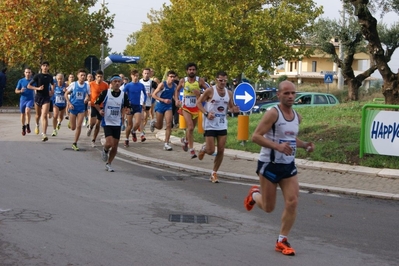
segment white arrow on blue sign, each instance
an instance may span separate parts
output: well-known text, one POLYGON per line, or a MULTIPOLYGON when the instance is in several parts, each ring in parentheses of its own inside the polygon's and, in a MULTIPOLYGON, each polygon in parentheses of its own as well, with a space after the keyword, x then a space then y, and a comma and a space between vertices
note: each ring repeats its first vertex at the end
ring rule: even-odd
POLYGON ((244 82, 238 85, 234 91, 233 96, 234 104, 238 106, 239 106, 241 112, 248 112, 254 107, 256 99, 255 92, 255 91, 251 84, 244 82))

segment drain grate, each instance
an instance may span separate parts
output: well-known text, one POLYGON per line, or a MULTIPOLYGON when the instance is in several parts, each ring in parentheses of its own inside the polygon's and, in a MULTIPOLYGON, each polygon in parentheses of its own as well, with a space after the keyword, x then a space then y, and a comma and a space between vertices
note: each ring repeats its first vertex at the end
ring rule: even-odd
POLYGON ((183 179, 183 177, 177 176, 157 176, 157 178, 163 181, 182 181, 183 179))
POLYGON ((205 215, 188 215, 174 214, 170 214, 169 217, 169 221, 172 222, 192 223, 208 223, 208 217, 205 215))

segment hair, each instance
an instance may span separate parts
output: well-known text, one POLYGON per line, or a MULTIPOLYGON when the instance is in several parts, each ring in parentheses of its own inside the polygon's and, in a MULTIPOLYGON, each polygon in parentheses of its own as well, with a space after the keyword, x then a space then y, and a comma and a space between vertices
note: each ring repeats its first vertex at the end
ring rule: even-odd
POLYGON ((62 73, 58 73, 56 76, 56 78, 60 76, 62 77, 62 80, 64 80, 64 75, 62 73))
POLYGON ((151 69, 149 68, 144 68, 143 71, 145 71, 146 70, 151 72, 151 69))
POLYGON ((131 69, 131 75, 135 75, 139 73, 137 69, 133 69, 132 71, 131 69))
POLYGON ((224 71, 219 71, 216 73, 216 77, 223 76, 228 76, 226 72, 224 71))
POLYGON ((43 65, 48 65, 49 66, 50 65, 48 61, 44 61, 40 64, 43 65))
POLYGON ((87 75, 87 71, 84 69, 82 68, 78 70, 77 73, 86 73, 87 75))
POLYGON ((7 71, 7 67, 6 67, 2 69, 1 72, 5 74, 7 71))
POLYGON ((103 71, 101 70, 97 70, 95 74, 98 75, 104 75, 103 71))
POLYGON ((171 75, 175 75, 176 76, 177 75, 175 71, 171 70, 170 69, 167 73, 167 76, 171 75))
POLYGON ((188 70, 188 68, 193 67, 195 67, 196 71, 197 69, 197 65, 194 63, 188 63, 186 66, 186 70, 188 70))

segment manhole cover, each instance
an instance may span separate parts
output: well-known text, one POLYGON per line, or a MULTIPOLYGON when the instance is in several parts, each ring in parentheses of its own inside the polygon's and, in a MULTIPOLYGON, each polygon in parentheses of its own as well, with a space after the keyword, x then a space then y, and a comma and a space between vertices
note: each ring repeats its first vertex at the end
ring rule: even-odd
POLYGON ((182 181, 183 179, 183 177, 177 176, 157 176, 157 178, 163 181, 182 181))
POLYGON ((208 223, 208 217, 204 215, 188 215, 174 214, 170 214, 169 217, 169 221, 172 222, 192 223, 208 223))

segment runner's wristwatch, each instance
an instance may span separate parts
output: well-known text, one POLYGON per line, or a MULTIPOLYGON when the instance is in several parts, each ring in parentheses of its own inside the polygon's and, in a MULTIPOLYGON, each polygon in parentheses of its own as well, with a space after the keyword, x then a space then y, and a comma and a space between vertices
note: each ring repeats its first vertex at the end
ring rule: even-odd
POLYGON ((210 113, 206 112, 204 113, 205 117, 208 117, 208 114, 210 113))

